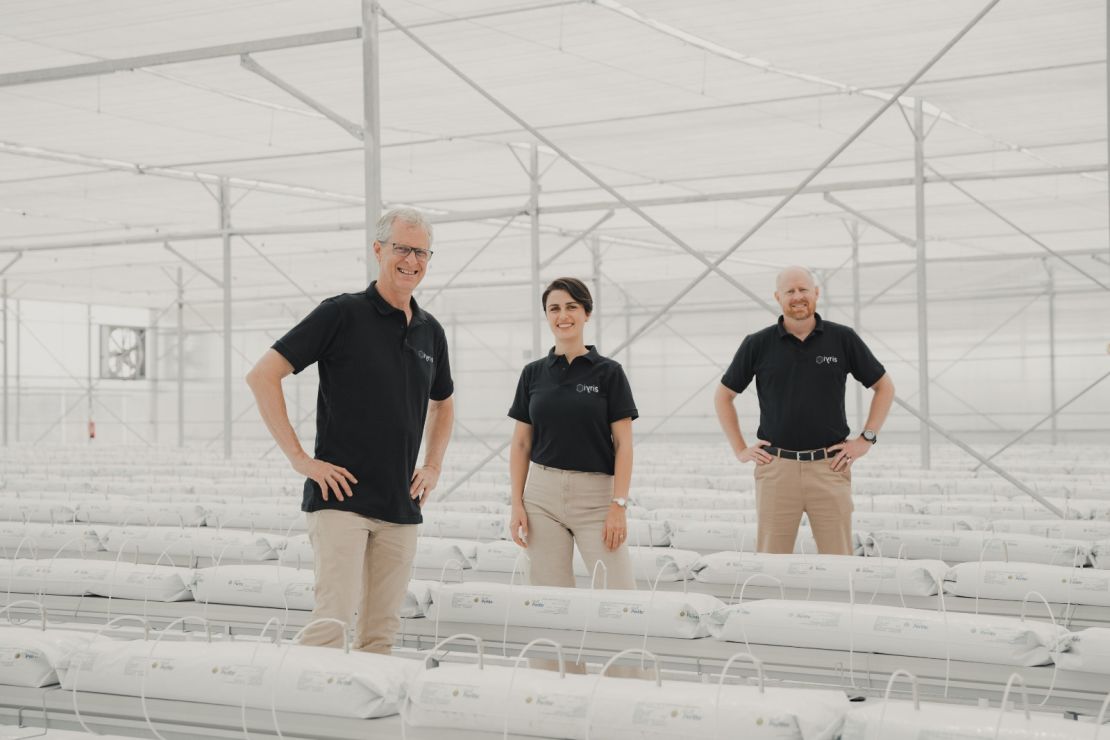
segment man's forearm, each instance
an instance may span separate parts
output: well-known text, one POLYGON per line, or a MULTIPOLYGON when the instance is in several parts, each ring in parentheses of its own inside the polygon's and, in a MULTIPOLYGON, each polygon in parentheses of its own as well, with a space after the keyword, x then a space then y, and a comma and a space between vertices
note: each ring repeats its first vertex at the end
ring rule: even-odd
POLYGON ((453 405, 453 399, 449 398, 441 402, 434 402, 429 405, 426 438, 426 447, 424 465, 441 471, 446 451, 452 433, 454 420, 453 405))
POLYGON ((892 406, 895 393, 894 384, 885 374, 875 386, 865 427, 867 429, 876 432, 880 431, 887 417, 892 406))
POLYGON ((736 410, 732 400, 719 393, 714 398, 715 411, 720 425, 735 454, 746 448, 746 444, 741 431, 736 410))
POLYGON ((257 378, 248 381, 261 416, 269 432, 287 459, 292 463, 309 456, 304 450, 289 419, 280 378, 276 380, 257 378))

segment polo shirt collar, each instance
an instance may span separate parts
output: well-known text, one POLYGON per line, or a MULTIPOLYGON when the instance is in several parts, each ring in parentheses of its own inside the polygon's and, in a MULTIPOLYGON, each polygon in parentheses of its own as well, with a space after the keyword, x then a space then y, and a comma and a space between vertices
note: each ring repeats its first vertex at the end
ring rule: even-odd
MULTIPOLYGON (((777 324, 777 333, 780 338, 791 336, 785 328, 784 321, 784 317, 780 314, 777 324)), ((815 312, 815 324, 813 332, 823 332, 824 326, 823 320, 819 313, 815 312)))
MULTIPOLYGON (((600 356, 594 345, 586 345, 587 353, 580 357, 595 365, 600 360, 600 356)), ((555 363, 564 355, 555 354, 555 348, 552 347, 544 361, 548 367, 554 367, 555 363)))
MULTIPOLYGON (((366 291, 366 295, 382 315, 388 315, 399 310, 386 301, 377 288, 377 281, 373 281, 366 291)), ((412 319, 409 326, 423 323, 427 321, 427 314, 417 303, 414 297, 410 299, 410 307, 412 314, 412 319)))

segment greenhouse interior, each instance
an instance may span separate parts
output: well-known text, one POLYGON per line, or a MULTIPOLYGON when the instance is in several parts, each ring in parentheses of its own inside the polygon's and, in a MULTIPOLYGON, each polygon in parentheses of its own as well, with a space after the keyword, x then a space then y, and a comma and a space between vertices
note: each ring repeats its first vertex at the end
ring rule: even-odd
POLYGON ((95 3, 7 0, 0 12, 0 738, 484 738, 869 740, 1110 738, 1110 630, 1110 284, 1110 7, 1105 1, 633 0, 111 0, 95 3))

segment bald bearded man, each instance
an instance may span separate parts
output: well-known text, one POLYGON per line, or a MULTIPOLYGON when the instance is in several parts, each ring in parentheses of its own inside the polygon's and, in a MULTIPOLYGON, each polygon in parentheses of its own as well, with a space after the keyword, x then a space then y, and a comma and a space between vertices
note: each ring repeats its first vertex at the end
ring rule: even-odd
POLYGON ((815 312, 820 291, 809 269, 792 265, 778 275, 774 296, 783 311, 776 324, 745 337, 715 393, 715 410, 728 442, 740 462, 754 462, 758 518, 757 551, 771 553, 793 553, 801 516, 806 512, 820 554, 852 554, 851 515, 851 467, 875 445, 894 398, 894 385, 882 365, 852 328, 824 320, 815 312), (873 392, 868 418, 860 435, 850 438, 845 409, 846 380, 849 374, 873 392), (756 442, 748 446, 741 432, 734 401, 755 379, 760 416, 756 442))

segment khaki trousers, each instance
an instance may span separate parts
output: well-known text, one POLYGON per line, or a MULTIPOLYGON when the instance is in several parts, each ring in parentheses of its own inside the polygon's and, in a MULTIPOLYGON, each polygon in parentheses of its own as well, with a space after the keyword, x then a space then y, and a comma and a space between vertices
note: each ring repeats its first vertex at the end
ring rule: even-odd
POLYGON ((793 553, 802 513, 806 513, 820 554, 852 555, 851 514, 853 510, 850 471, 836 472, 831 469, 829 460, 799 461, 776 457, 769 463, 755 466, 756 501, 758 518, 757 535, 757 551, 767 553, 793 553))
MULTIPOLYGON (((562 470, 533 463, 530 467, 523 498, 528 521, 528 580, 531 585, 572 587, 576 585, 573 569, 574 546, 578 547, 589 573, 593 575, 596 562, 604 563, 595 580, 598 588, 633 590, 636 586, 628 546, 623 543, 612 552, 603 545, 602 533, 613 495, 613 477, 605 474, 562 470)), ((610 676, 641 677, 641 670, 624 666, 612 666, 610 676)), ((545 659, 529 659, 531 668, 557 670, 557 661, 545 659)), ((586 665, 568 656, 565 667, 568 673, 586 673, 586 665)))
MULTIPOLYGON (((408 587, 417 541, 417 525, 391 523, 348 512, 328 509, 307 513, 308 533, 314 551, 315 601, 312 619, 327 618, 337 619, 349 625, 357 611, 352 649, 389 655, 400 623, 399 611, 408 587)), ((301 642, 307 645, 343 647, 343 628, 333 623, 322 623, 307 629, 301 642)))
POLYGON ((576 585, 573 569, 574 546, 578 547, 589 573, 593 574, 597 561, 604 563, 597 578, 597 586, 612 589, 636 589, 628 547, 623 543, 614 551, 607 550, 602 539, 604 525, 613 496, 613 477, 605 474, 561 470, 532 463, 523 495, 525 511, 528 518, 528 577, 530 585, 572 587, 576 585))

